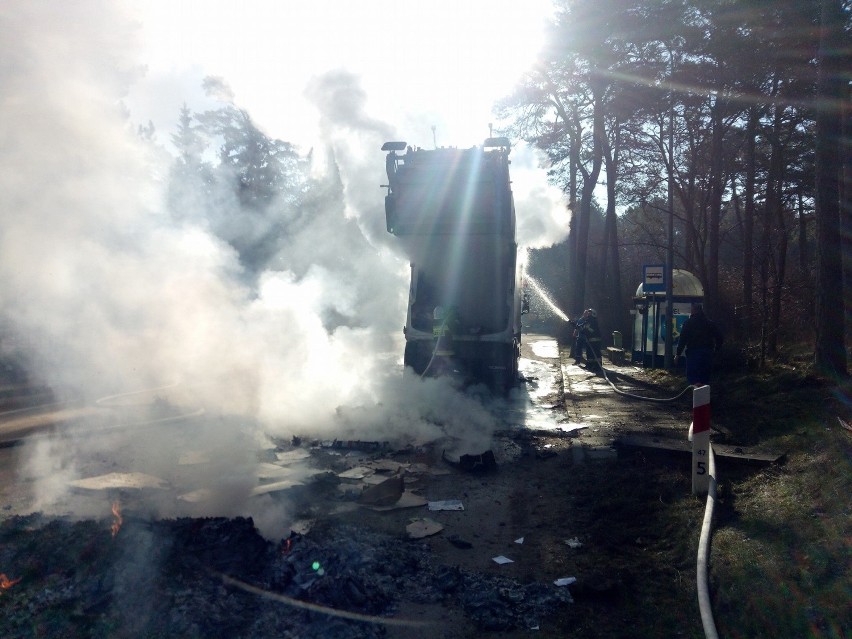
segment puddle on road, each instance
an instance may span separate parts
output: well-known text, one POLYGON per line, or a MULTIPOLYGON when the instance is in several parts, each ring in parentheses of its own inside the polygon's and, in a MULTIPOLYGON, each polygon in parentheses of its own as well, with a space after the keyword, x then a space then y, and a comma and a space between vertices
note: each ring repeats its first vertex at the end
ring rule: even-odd
POLYGON ((536 357, 549 358, 557 361, 521 358, 519 362, 519 368, 526 382, 523 386, 512 392, 499 416, 509 428, 518 427, 532 430, 563 431, 568 432, 588 427, 587 423, 565 422, 565 413, 562 401, 554 401, 561 397, 563 391, 557 343, 553 340, 542 340, 530 344, 536 357))
POLYGON ((558 343, 554 340, 539 340, 531 343, 531 347, 534 353, 538 357, 548 359, 559 359, 558 343))
POLYGON ((541 399, 561 392, 561 374, 557 365, 544 361, 528 359, 522 357, 519 361, 519 370, 527 381, 525 385, 526 392, 516 393, 522 395, 528 394, 531 399, 541 399))

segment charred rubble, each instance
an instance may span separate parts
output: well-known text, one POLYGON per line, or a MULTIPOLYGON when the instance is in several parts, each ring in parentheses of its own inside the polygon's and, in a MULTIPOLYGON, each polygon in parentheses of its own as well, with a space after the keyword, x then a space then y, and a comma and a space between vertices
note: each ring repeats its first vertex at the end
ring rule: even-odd
POLYGON ((544 616, 572 600, 567 589, 547 584, 522 584, 515 580, 432 563, 426 543, 335 524, 271 543, 258 534, 250 518, 221 518, 160 520, 126 517, 117 531, 103 521, 50 519, 37 515, 8 518, 0 524, 0 564, 13 585, 0 591, 0 605, 5 639, 29 637, 259 637, 317 637, 343 639, 381 637, 403 601, 457 607, 479 630, 494 631, 535 627, 544 616))

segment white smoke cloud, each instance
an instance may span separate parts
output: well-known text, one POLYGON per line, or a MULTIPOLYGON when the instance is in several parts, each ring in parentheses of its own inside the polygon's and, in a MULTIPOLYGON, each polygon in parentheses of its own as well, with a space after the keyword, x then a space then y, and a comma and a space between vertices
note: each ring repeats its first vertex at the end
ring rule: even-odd
POLYGON ((317 200, 299 228, 282 240, 278 256, 253 286, 246 284, 235 250, 209 232, 203 218, 190 216, 177 224, 164 208, 164 153, 137 136, 120 101, 142 68, 134 56, 134 24, 121 13, 119 4, 100 0, 63 3, 35 0, 16 2, 0 16, 0 136, 0 303, 4 330, 31 343, 36 376, 56 389, 68 388, 90 400, 178 383, 169 389, 128 397, 129 407, 119 408, 121 401, 101 403, 104 418, 89 426, 142 423, 142 432, 115 430, 97 446, 40 440, 27 470, 38 479, 40 507, 61 500, 55 478, 67 479, 88 471, 83 457, 102 446, 128 464, 164 474, 169 481, 218 488, 229 499, 216 501, 218 509, 240 508, 252 484, 252 451, 262 434, 284 437, 299 434, 331 437, 344 431, 354 438, 423 440, 464 430, 484 442, 491 422, 480 401, 453 392, 446 382, 403 378, 399 366, 408 267, 385 236, 381 184, 385 177, 380 145, 393 129, 367 116, 358 79, 338 72, 318 79, 309 90, 320 110, 330 164, 324 180, 340 179, 343 195, 317 200), (151 426, 144 413, 164 397, 190 411, 200 406, 207 412, 178 442, 173 429, 151 426), (198 446, 216 461, 191 477, 177 466, 177 449, 198 446))
POLYGON ((546 159, 541 152, 525 144, 519 144, 513 148, 512 165, 513 192, 517 214, 517 236, 519 245, 527 249, 545 248, 564 241, 567 237, 571 214, 564 196, 559 190, 541 179, 542 169, 546 167, 546 159))
MULTIPOLYGON (((326 356, 350 347, 322 329, 321 314, 331 308, 343 315, 357 316, 370 293, 356 285, 364 279, 364 260, 374 250, 344 221, 322 212, 289 241, 288 270, 266 273, 257 295, 243 287, 234 251, 198 224, 174 225, 162 206, 162 166, 152 166, 150 149, 134 135, 125 114, 116 106, 133 74, 102 61, 123 59, 105 52, 126 50, 116 42, 98 42, 103 32, 113 33, 123 17, 101 2, 81 3, 74 14, 55 20, 53 3, 21 3, 6 31, 19 34, 4 39, 4 59, 22 62, 4 68, 3 116, 2 235, 2 303, 7 323, 30 336, 44 364, 38 372, 51 384, 80 386, 95 394, 162 384, 166 380, 218 380, 206 399, 223 412, 244 411, 265 399, 248 400, 232 387, 256 386, 266 364, 275 370, 280 393, 292 381, 298 388, 319 381, 304 352, 324 351, 326 356)), ((325 357, 325 363, 333 372, 337 358, 325 357)), ((354 323, 368 330, 374 323, 360 320, 354 323)), ((371 282, 380 286, 383 277, 377 272, 371 282)))

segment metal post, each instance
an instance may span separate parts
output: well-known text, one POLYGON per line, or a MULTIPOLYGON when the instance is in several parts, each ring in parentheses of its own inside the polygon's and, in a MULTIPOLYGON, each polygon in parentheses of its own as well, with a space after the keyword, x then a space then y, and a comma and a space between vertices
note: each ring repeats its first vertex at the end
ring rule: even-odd
POLYGON ((710 477, 709 469, 710 429, 710 386, 705 385, 694 388, 693 397, 692 447, 693 455, 692 490, 693 494, 704 494, 708 492, 710 477))
POLYGON ((668 140, 670 163, 668 179, 668 218, 665 284, 666 306, 666 325, 664 359, 664 367, 669 371, 673 365, 673 320, 673 284, 674 232, 673 175, 673 125, 674 113, 672 96, 670 91, 669 98, 670 103, 669 114, 669 123, 668 140))
POLYGON ((657 299, 656 293, 652 293, 652 298, 654 310, 652 349, 652 368, 657 368, 658 349, 659 343, 660 309, 660 305, 657 299))
POLYGON ((647 349, 648 320, 650 310, 647 293, 644 296, 644 313, 642 314, 641 333, 641 343, 642 363, 642 367, 646 369, 647 349))

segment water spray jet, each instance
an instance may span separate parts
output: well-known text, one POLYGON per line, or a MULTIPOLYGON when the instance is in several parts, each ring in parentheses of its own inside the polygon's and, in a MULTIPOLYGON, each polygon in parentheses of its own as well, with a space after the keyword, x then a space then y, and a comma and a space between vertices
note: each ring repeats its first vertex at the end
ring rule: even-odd
POLYGON ((538 295, 559 318, 566 322, 570 322, 571 321, 567 314, 562 311, 552 300, 545 290, 542 287, 533 277, 526 273, 524 276, 538 295))

